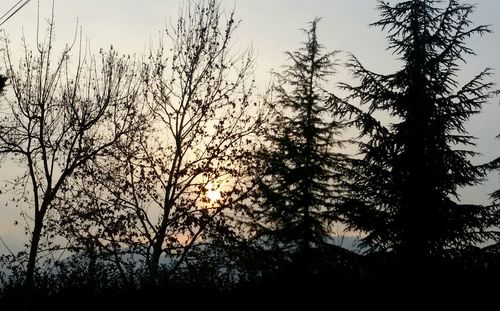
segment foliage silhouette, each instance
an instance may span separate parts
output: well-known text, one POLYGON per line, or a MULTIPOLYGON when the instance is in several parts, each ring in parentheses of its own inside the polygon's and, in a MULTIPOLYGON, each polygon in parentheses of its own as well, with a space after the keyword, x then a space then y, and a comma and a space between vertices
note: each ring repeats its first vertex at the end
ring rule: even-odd
POLYGON ((124 284, 138 281, 126 273, 123 260, 124 256, 132 256, 150 272, 142 281, 153 284, 185 276, 184 270, 197 269, 191 266, 194 257, 201 259, 211 258, 207 245, 241 239, 239 224, 233 220, 243 209, 242 201, 248 196, 247 188, 251 187, 247 168, 252 146, 251 136, 258 124, 259 110, 252 101, 253 81, 253 57, 250 50, 234 52, 232 38, 238 24, 232 11, 225 15, 217 1, 198 1, 182 6, 177 24, 168 28, 158 47, 152 50, 142 66, 144 73, 143 82, 145 109, 148 119, 148 127, 132 133, 104 159, 92 162, 79 172, 79 179, 65 195, 73 208, 63 210, 62 233, 80 249, 88 250, 88 256, 93 256, 92 250, 114 262, 124 284), (210 186, 219 188, 222 197, 215 201, 208 199, 207 192, 210 186))
POLYGON ((361 83, 355 86, 342 84, 351 94, 347 101, 359 100, 366 110, 344 102, 336 111, 353 116, 351 123, 360 130, 359 145, 361 153, 352 163, 350 195, 344 203, 344 211, 351 229, 364 231, 368 234, 361 242, 373 252, 384 251, 400 256, 404 262, 412 262, 418 267, 423 267, 429 258, 455 256, 457 251, 465 250, 496 235, 490 228, 497 223, 496 206, 461 204, 457 191, 458 187, 478 185, 485 176, 485 170, 472 164, 471 157, 475 155, 473 138, 467 132, 464 125, 471 115, 476 114, 494 92, 492 83, 486 81, 491 71, 487 68, 461 87, 457 81, 461 63, 474 53, 466 44, 466 39, 490 32, 487 26, 473 26, 470 18, 475 6, 454 1, 410 0, 392 5, 384 1, 379 2, 380 20, 372 24, 388 31, 389 49, 402 61, 402 68, 393 74, 382 75, 369 71, 353 55, 348 66, 361 83), (379 121, 373 116, 377 112, 385 112, 388 118, 379 121))
POLYGON ((256 180, 258 188, 254 194, 255 200, 253 215, 256 225, 256 234, 259 241, 284 252, 282 256, 289 257, 297 266, 297 273, 304 282, 312 272, 312 248, 320 249, 331 242, 331 234, 334 223, 340 219, 336 216, 335 205, 338 200, 341 180, 340 173, 346 163, 346 156, 338 152, 343 143, 338 137, 343 128, 341 122, 331 118, 329 112, 332 108, 331 95, 324 87, 335 68, 333 60, 336 52, 323 53, 324 48, 317 40, 317 26, 320 19, 315 19, 304 32, 307 38, 302 47, 296 51, 287 53, 290 63, 284 67, 281 73, 274 73, 275 82, 269 95, 268 102, 271 113, 267 126, 263 127, 262 136, 266 139, 257 155, 258 166, 256 180))
MULTIPOLYGON (((332 292, 351 303, 391 302, 393 297, 417 300, 449 299, 441 293, 448 289, 458 297, 474 297, 474 291, 494 290, 500 274, 499 243, 481 248, 477 244, 497 237, 499 192, 493 193, 493 205, 460 204, 457 188, 479 184, 489 169, 499 169, 500 159, 479 167, 472 164, 474 141, 463 126, 495 92, 487 69, 462 86, 457 82, 461 64, 474 53, 465 43, 470 38, 490 32, 487 26, 474 26, 469 19, 475 7, 455 0, 408 0, 393 4, 379 0, 381 19, 373 24, 388 32, 389 48, 403 64, 400 70, 386 76, 369 71, 353 55, 347 65, 360 85, 339 84, 349 95, 342 100, 329 90, 330 80, 339 68, 336 63, 337 52, 327 52, 317 39, 318 17, 304 31, 306 39, 298 50, 286 53, 289 62, 273 75, 274 82, 261 103, 255 102, 254 58, 251 50, 236 51, 233 47, 238 24, 233 11, 223 12, 220 1, 201 1, 182 4, 176 24, 168 26, 158 45, 143 59, 119 55, 113 48, 96 58, 80 51, 75 62, 69 46, 54 61, 54 20, 49 21, 48 38, 33 52, 25 45, 24 58, 15 66, 7 38, 3 50, 10 90, 0 103, 0 156, 26 169, 13 183, 14 204, 21 206, 26 233, 30 238, 25 250, 0 256, 0 309, 19 309, 24 307, 47 308, 144 309, 162 303, 171 307, 209 307, 274 304, 278 306, 332 302, 332 292), (349 229, 366 233, 360 245, 369 251, 362 254, 335 245, 331 235, 345 223, 349 229), (348 125, 359 131, 358 141, 346 140, 348 125), (360 153, 348 156, 340 151, 351 142, 360 153), (221 197, 212 201, 206 193, 211 187, 221 191, 221 197)), ((0 88, 6 79, 0 75, 0 88)))
MULTIPOLYGON (((13 186, 19 195, 15 200, 20 205, 26 204, 33 209, 21 213, 26 223, 25 233, 30 234, 29 251, 19 255, 26 255, 25 287, 29 296, 34 287, 38 256, 41 246, 49 252, 59 248, 54 244, 55 228, 48 225, 51 218, 56 217, 54 203, 77 169, 105 154, 108 149, 123 138, 127 132, 133 131, 141 126, 141 116, 135 105, 138 96, 136 75, 128 60, 120 58, 112 48, 109 54, 102 53, 101 58, 102 66, 98 66, 94 57, 86 58, 81 51, 76 58, 76 70, 72 73, 69 65, 72 46, 66 46, 57 61, 53 59, 54 23, 53 18, 49 23, 47 38, 44 44, 39 44, 35 52, 30 51, 26 42, 24 56, 17 67, 12 57, 8 39, 5 38, 4 59, 14 96, 8 101, 2 101, 2 108, 0 130, 0 154, 10 155, 25 172, 13 181, 13 186)), ((29 297, 25 300, 30 303, 29 297)))
POLYGON ((6 86, 6 81, 7 83, 8 78, 2 75, 0 75, 0 94, 3 94, 5 86, 6 86))

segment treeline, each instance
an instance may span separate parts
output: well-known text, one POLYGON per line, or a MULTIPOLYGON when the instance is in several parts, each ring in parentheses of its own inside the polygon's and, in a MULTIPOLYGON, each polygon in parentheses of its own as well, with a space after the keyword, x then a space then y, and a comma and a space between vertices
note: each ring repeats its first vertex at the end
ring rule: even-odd
POLYGON ((386 75, 372 72, 353 55, 342 64, 336 51, 325 50, 316 34, 321 21, 315 18, 304 31, 304 41, 300 49, 287 53, 286 65, 273 74, 272 84, 265 94, 257 94, 253 74, 255 57, 250 50, 236 52, 233 46, 238 23, 233 12, 223 12, 216 0, 194 2, 184 8, 176 24, 167 28, 159 44, 142 58, 121 55, 112 48, 94 55, 75 42, 58 54, 54 50, 54 20, 50 21, 46 39, 32 51, 27 43, 21 60, 14 61, 7 38, 2 51, 7 80, 1 102, 0 155, 23 170, 1 194, 21 207, 20 222, 29 238, 25 251, 3 254, 0 296, 8 307, 34 308, 63 301, 101 306, 95 301, 141 307, 153 297, 179 301, 208 297, 272 297, 292 302, 292 298, 323 297, 333 292, 367 292, 384 294, 423 285, 420 289, 482 288, 499 280, 498 230, 500 218, 497 192, 491 195, 491 205, 461 204, 457 192, 461 187, 481 184, 488 172, 498 169, 500 160, 474 166, 474 140, 463 125, 499 92, 489 80, 491 69, 485 69, 464 85, 457 82, 461 66, 474 51, 465 44, 468 39, 490 33, 490 27, 471 23, 470 17, 476 7, 456 1, 409 0, 393 4, 379 1, 380 20, 373 24, 387 33, 389 51, 401 60, 401 69, 386 75), (360 233, 359 252, 341 247, 334 232, 360 233), (347 66, 356 83, 329 83, 338 69, 347 66), (331 93, 334 88, 346 95, 331 93))

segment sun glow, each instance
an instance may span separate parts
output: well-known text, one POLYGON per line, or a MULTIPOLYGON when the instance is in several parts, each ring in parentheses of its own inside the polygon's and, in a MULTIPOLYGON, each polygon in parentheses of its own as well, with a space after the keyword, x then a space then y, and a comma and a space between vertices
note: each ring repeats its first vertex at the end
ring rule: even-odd
POLYGON ((220 190, 217 189, 213 184, 209 183, 206 187, 207 191, 206 190, 206 195, 211 202, 213 203, 221 199, 221 195, 220 190))

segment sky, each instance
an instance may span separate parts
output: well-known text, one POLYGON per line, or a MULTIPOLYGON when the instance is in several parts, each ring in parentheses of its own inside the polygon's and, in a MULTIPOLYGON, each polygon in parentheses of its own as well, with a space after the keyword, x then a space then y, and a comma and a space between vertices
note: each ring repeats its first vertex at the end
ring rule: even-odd
MULTIPOLYGON (((294 51, 304 39, 301 29, 307 27, 307 23, 316 17, 321 18, 318 31, 319 41, 329 50, 345 51, 339 54, 340 62, 344 61, 347 52, 353 53, 370 70, 381 73, 390 73, 399 67, 396 57, 386 50, 387 42, 385 35, 380 29, 368 26, 378 19, 377 0, 222 0, 222 6, 227 9, 235 8, 236 16, 241 22, 235 36, 235 48, 254 48, 257 60, 256 81, 262 90, 269 80, 269 70, 279 70, 286 60, 285 51, 294 51)), ((84 39, 89 42, 91 51, 95 53, 112 45, 121 54, 145 55, 151 42, 155 42, 168 24, 175 22, 181 0, 55 0, 56 43, 61 47, 73 41, 77 19, 84 39)), ((471 39, 468 43, 478 55, 468 59, 459 77, 459 81, 466 81, 486 67, 492 67, 495 74, 492 79, 500 88, 500 0, 471 0, 478 5, 472 19, 476 24, 489 24, 494 33, 471 39)), ((21 38, 24 34, 29 46, 36 48, 37 8, 40 7, 40 38, 46 26, 45 20, 50 17, 52 0, 33 0, 0 28, 9 37, 14 54, 21 51, 21 38)), ((496 98, 483 108, 483 112, 472 119, 467 125, 469 132, 478 138, 476 150, 483 154, 474 161, 481 164, 500 155, 500 141, 494 138, 500 131, 500 99, 496 98)), ((488 203, 488 193, 500 187, 500 175, 493 173, 482 186, 461 190, 463 203, 488 203)), ((19 232, 11 225, 20 212, 11 206, 5 207, 0 196, 0 236, 8 242, 16 243, 20 241, 19 232)), ((341 66, 333 81, 351 81, 348 72, 341 66)), ((0 5, 0 15, 6 12, 18 0, 1 0, 0 5)), ((5 162, 0 171, 0 182, 12 173, 5 162)), ((0 64, 0 73, 4 69, 0 64)), ((0 243, 0 254, 3 247, 0 243)))

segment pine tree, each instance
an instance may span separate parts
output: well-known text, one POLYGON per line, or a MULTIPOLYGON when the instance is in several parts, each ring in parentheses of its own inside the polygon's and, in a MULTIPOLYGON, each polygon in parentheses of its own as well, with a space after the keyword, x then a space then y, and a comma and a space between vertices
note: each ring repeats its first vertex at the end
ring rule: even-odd
POLYGON ((484 176, 484 171, 472 163, 474 138, 467 133, 464 124, 474 114, 479 113, 481 106, 492 96, 492 84, 486 81, 491 72, 487 68, 467 83, 460 85, 457 77, 460 67, 473 52, 466 44, 467 39, 476 35, 483 35, 490 31, 487 26, 474 26, 469 18, 474 10, 474 5, 462 4, 455 0, 442 1, 434 0, 409 0, 392 5, 384 1, 378 3, 382 18, 373 25, 388 31, 389 49, 402 61, 402 68, 393 74, 383 75, 369 71, 354 56, 349 65, 355 77, 361 80, 358 86, 343 84, 351 93, 349 101, 357 99, 365 109, 347 104, 342 112, 353 115, 352 123, 360 129, 360 157, 353 161, 350 190, 350 196, 345 205, 350 227, 368 233, 361 243, 372 251, 384 250, 416 260, 441 257, 453 250, 461 250, 491 237, 488 227, 494 223, 494 208, 479 205, 461 204, 457 190, 464 186, 472 186, 480 183, 484 176), (372 115, 376 112, 383 112, 388 116, 384 123, 372 115))
POLYGON ((270 126, 264 129, 265 144, 258 154, 260 168, 257 173, 258 187, 257 195, 258 205, 254 212, 260 226, 258 230, 259 236, 264 236, 292 258, 306 274, 310 264, 311 250, 325 244, 333 223, 336 219, 334 209, 337 193, 335 189, 338 182, 338 169, 345 160, 345 156, 334 151, 341 143, 335 139, 343 125, 328 117, 331 106, 331 96, 322 86, 334 72, 334 57, 336 52, 324 53, 324 48, 317 40, 317 26, 319 19, 311 21, 309 30, 304 30, 307 40, 299 50, 286 53, 291 63, 283 67, 282 73, 275 73, 276 82, 273 88, 271 103, 273 116, 270 126))

